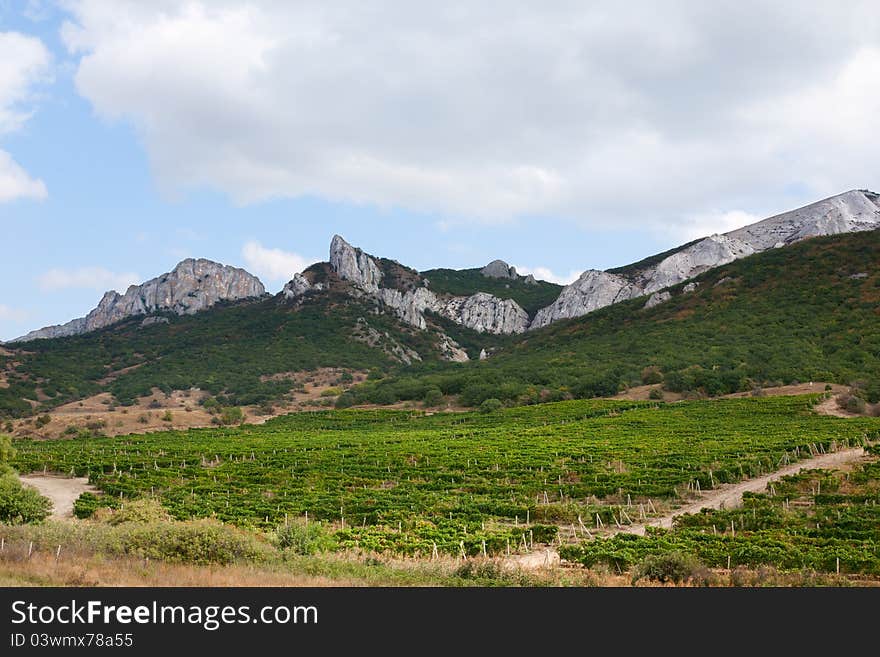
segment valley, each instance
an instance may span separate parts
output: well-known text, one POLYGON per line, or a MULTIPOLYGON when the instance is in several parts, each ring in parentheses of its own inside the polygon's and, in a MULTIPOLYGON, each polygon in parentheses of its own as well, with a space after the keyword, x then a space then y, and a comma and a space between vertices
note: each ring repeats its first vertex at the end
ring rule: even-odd
POLYGON ((59 326, 46 327, 0 347, 0 431, 14 439, 0 443, 9 466, 56 501, 56 519, 32 491, 21 491, 10 468, 0 463, 0 482, 13 504, 1 532, 0 581, 124 583, 221 582, 408 585, 622 585, 637 584, 745 585, 878 584, 880 576, 876 514, 880 428, 880 204, 872 191, 853 190, 721 235, 713 235, 611 270, 589 270, 567 287, 523 276, 501 259, 480 268, 416 270, 333 237, 328 261, 307 266, 274 295, 245 270, 188 258, 168 273, 103 297, 92 313, 59 326))

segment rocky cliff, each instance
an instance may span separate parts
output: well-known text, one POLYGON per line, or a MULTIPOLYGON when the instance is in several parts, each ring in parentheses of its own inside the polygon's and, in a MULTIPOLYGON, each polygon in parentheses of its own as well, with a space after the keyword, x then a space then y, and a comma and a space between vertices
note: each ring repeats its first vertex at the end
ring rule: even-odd
MULTIPOLYGON (((654 293, 698 275, 707 270, 768 249, 778 247, 811 237, 880 229, 880 195, 866 190, 853 190, 756 223, 721 235, 713 235, 691 244, 669 255, 658 263, 622 275, 609 272, 590 270, 564 289, 554 303, 538 312, 529 328, 539 328, 559 320, 580 316, 620 301, 654 293)), ((671 297, 657 294, 647 301, 646 307, 651 307, 671 297)))
POLYGON ((224 265, 205 259, 186 259, 178 264, 172 271, 139 285, 131 285, 123 295, 113 291, 106 292, 96 308, 83 318, 77 318, 63 325, 46 327, 29 333, 16 341, 59 337, 79 334, 99 329, 132 316, 147 315, 156 312, 172 312, 179 315, 192 314, 210 307, 220 301, 231 301, 261 296, 266 292, 260 280, 242 269, 224 265))
POLYGON ((502 299, 482 292, 466 297, 439 295, 427 288, 423 279, 419 280, 417 275, 396 263, 391 263, 410 275, 406 277, 396 274, 394 284, 387 280, 385 272, 376 259, 348 243, 342 237, 335 235, 331 243, 330 254, 330 266, 338 277, 353 284, 357 291, 372 297, 384 307, 389 309, 406 323, 421 329, 427 328, 426 312, 432 312, 468 328, 481 332, 496 334, 523 333, 529 325, 529 316, 515 301, 502 299), (405 285, 399 282, 405 278, 405 285))

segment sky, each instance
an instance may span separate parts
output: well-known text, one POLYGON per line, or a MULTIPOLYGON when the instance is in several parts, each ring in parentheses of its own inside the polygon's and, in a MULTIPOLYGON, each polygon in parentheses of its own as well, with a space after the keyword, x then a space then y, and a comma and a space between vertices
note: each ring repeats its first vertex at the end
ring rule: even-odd
POLYGON ((547 280, 568 283, 584 270, 622 265, 701 236, 724 231, 854 188, 880 189, 880 15, 874 1, 794 2, 563 2, 264 1, 0 0, 0 341, 87 313, 108 289, 120 290, 168 271, 184 257, 203 257, 246 268, 275 293, 298 271, 326 257, 335 232, 357 246, 416 268, 481 266, 498 257, 547 280))

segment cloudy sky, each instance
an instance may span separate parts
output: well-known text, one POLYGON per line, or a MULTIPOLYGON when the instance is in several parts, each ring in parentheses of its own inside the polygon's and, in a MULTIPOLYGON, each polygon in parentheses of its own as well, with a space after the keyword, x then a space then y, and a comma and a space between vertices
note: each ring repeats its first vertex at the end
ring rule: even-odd
POLYGON ((200 256, 247 267, 275 292, 295 272, 325 256, 336 231, 355 244, 418 268, 478 266, 498 257, 543 277, 565 282, 584 269, 618 266, 705 234, 726 230, 848 189, 880 187, 880 15, 874 2, 553 2, 271 1, 0 0, 0 340, 86 313, 107 289, 120 290, 170 269, 183 257, 200 256))

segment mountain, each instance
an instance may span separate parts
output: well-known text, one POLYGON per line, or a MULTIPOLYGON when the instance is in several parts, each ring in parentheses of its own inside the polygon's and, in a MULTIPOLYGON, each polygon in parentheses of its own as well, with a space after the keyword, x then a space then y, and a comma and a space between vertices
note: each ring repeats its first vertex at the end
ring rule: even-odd
POLYGON ((559 320, 581 316, 614 303, 652 294, 693 277, 707 270, 759 252, 788 245, 810 237, 874 230, 880 227, 880 195, 866 190, 852 190, 721 235, 713 235, 631 265, 606 271, 588 270, 576 281, 563 290, 556 301, 538 312, 530 328, 541 328, 559 320))
MULTIPOLYGON (((50 326, 31 332, 11 342, 21 342, 77 335, 103 328, 130 317, 165 312, 174 313, 178 315, 193 314, 211 307, 222 301, 234 301, 262 296, 266 291, 259 279, 242 269, 223 265, 206 259, 185 259, 171 271, 139 285, 131 285, 123 295, 113 291, 106 292, 96 308, 84 317, 72 320, 62 325, 50 326)), ((154 321, 168 321, 163 318, 146 318, 154 321)))
MULTIPOLYGON (((331 241, 329 267, 338 278, 351 284, 351 291, 354 296, 366 297, 376 302, 381 309, 394 313, 400 320, 421 330, 428 327, 427 313, 434 314, 479 333, 508 334, 525 332, 531 320, 528 314, 514 299, 503 299, 482 291, 465 296, 457 296, 432 290, 428 280, 417 272, 391 260, 374 257, 351 245, 337 234, 331 241)), ((284 294, 290 299, 314 289, 315 281, 309 279, 309 272, 304 272, 285 286, 284 294)))
POLYGON ((708 270, 661 292, 665 301, 648 305, 644 297, 627 300, 514 337, 487 360, 454 366, 419 367, 352 390, 351 402, 418 400, 432 390, 455 396, 462 405, 477 405, 490 398, 517 403, 612 395, 625 388, 659 382, 669 391, 690 395, 713 395, 745 391, 769 385, 819 381, 880 386, 880 230, 820 237, 799 241, 784 248, 770 249, 708 270))
POLYGON ((158 388, 166 392, 199 388, 232 404, 257 404, 290 397, 291 387, 308 372, 328 367, 371 380, 345 398, 378 403, 419 399, 429 390, 457 396, 466 405, 493 398, 516 401, 608 394, 639 382, 644 368, 657 368, 669 386, 715 394, 769 381, 813 378, 847 382, 857 377, 877 376, 877 280, 880 214, 877 194, 862 191, 843 194, 723 235, 715 235, 610 271, 589 271, 568 288, 522 276, 503 260, 468 270, 437 269, 419 272, 396 261, 372 255, 334 235, 328 259, 297 274, 274 296, 267 295, 258 279, 244 271, 205 260, 185 260, 171 272, 121 293, 110 292, 88 316, 34 332, 0 349, 0 416, 29 415, 101 392, 109 392, 117 403, 128 404, 158 388), (827 231, 837 236, 804 239, 827 231))

